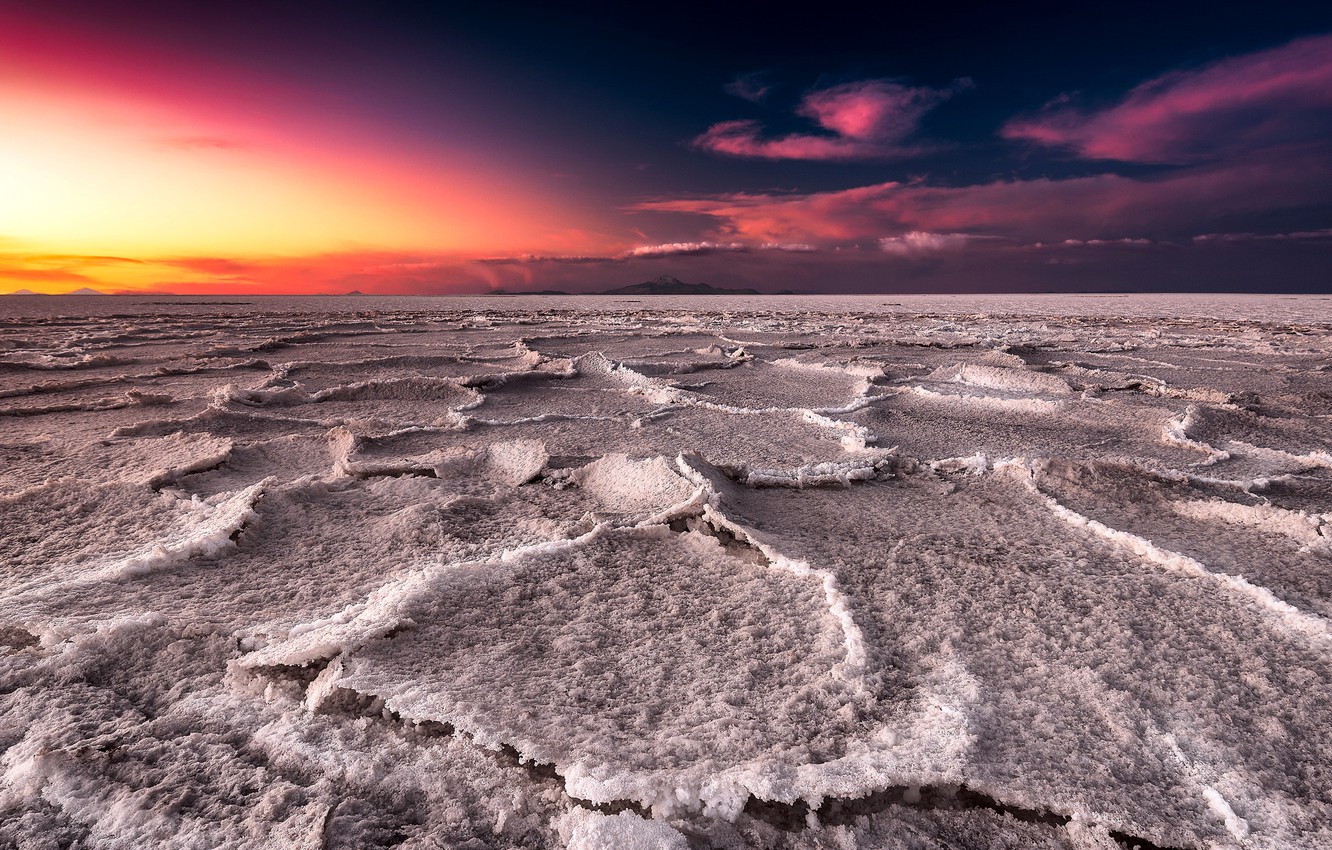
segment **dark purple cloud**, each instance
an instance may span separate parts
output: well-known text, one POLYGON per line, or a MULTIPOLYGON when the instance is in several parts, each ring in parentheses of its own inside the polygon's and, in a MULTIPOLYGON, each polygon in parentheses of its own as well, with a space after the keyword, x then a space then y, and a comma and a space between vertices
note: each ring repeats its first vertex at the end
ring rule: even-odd
POLYGON ((760 72, 739 75, 724 87, 726 92, 737 97, 756 103, 763 101, 772 90, 767 74, 760 72))
POLYGON ((1319 155, 1247 162, 1187 169, 1148 178, 1103 174, 1065 179, 1004 180, 964 186, 940 186, 922 182, 890 182, 837 191, 808 193, 734 193, 708 197, 646 201, 635 207, 646 211, 679 213, 702 217, 712 239, 756 242, 803 242, 825 247, 865 243, 912 233, 1005 237, 1022 241, 1058 242, 1067 239, 1119 239, 1125 234, 1155 236, 1159 233, 1198 232, 1200 223, 1221 216, 1249 214, 1324 203, 1332 192, 1332 175, 1319 155))
POLYGON ((1332 227, 1318 230, 1270 233, 1264 234, 1249 232, 1225 233, 1211 233, 1194 236, 1192 241, 1196 243, 1274 242, 1308 242, 1332 244, 1332 227))

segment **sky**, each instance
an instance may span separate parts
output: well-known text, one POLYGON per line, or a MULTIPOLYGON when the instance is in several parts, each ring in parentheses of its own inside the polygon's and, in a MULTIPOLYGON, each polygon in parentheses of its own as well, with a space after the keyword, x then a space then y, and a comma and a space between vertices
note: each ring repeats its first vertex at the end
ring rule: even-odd
POLYGON ((493 291, 593 291, 670 275, 689 282, 773 292, 1332 291, 1332 5, 1306 3, 937 4, 779 11, 772 7, 719 8, 724 4, 493 4, 232 2, 225 4, 87 0, 0 1, 0 292, 348 293, 447 295, 493 291))

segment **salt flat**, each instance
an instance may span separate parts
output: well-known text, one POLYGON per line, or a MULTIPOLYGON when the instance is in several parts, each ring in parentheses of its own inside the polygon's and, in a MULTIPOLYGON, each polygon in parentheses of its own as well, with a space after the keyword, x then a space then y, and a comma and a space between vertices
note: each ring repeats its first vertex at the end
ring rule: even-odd
POLYGON ((878 297, 848 298, 5 298, 0 312, 0 845, 38 847, 1309 848, 1332 846, 1332 300, 1325 297, 878 297))

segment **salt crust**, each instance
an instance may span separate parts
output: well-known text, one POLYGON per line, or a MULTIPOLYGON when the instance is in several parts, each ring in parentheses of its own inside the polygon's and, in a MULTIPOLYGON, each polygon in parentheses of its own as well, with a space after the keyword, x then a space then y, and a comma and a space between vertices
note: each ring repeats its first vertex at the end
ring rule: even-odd
MULTIPOLYGON (((0 339, 0 371, 69 375, 37 386, 5 384, 3 460, 12 467, 0 517, 7 580, 0 592, 0 708, 12 722, 0 739, 0 840, 112 846, 304 846, 345 836, 368 848, 441 829, 453 846, 684 847, 704 834, 724 846, 901 846, 894 823, 945 847, 976 846, 963 835, 1036 836, 1053 846, 1099 846, 1126 832, 1172 846, 1332 847, 1331 811, 1304 761, 1324 754, 1317 695, 1327 688, 1327 622, 1318 570, 1328 557, 1325 428, 1314 365, 1327 359, 1324 332, 1169 320, 1152 324, 975 315, 897 319, 694 311, 653 315, 602 313, 578 327, 556 314, 381 314, 371 318, 268 315, 33 325, 0 339), (1204 684, 1168 709, 1125 697, 1149 686, 1051 660, 1043 676, 1011 670, 1025 691, 996 687, 994 657, 957 637, 946 584, 925 599, 935 620, 893 638, 890 623, 912 619, 867 565, 890 564, 912 590, 928 555, 975 566, 976 550, 913 548, 887 536, 863 549, 860 568, 826 521, 832 500, 890 511, 959 493, 1031 500, 1021 528, 1097 567, 1136 563, 1164 590, 1209 598, 1246 635, 1243 679, 1204 684), (1020 824, 979 808, 914 809, 878 802, 852 822, 810 816, 787 838, 744 810, 752 800, 818 809, 904 787, 913 804, 961 783, 1008 804, 1065 818, 1064 825, 1020 824), (1051 462, 1112 463, 1160 495, 1114 514, 1066 501, 1051 462), (1070 748, 1065 780, 1035 752, 1007 763, 1031 775, 1006 776, 993 731, 1024 711, 1102 758, 1103 777, 1070 748), (1201 528, 1269 563, 1253 572, 1213 564, 1185 532, 1201 528), (1201 731, 1209 701, 1242 719, 1253 740, 1227 745, 1201 731), (478 744, 554 766, 551 784, 480 760, 478 744), (261 575, 269 597, 229 606, 226 594, 261 575), (295 785, 254 766, 258 758, 310 770, 295 785), (1097 737, 1101 723, 1136 766, 1129 774, 1097 737), (352 806, 342 802, 386 782, 403 793, 352 806), (1054 706, 1062 681, 1098 698, 1054 706), (252 775, 268 795, 218 790, 252 775), (447 740, 420 737, 433 721, 463 733, 447 740), (1173 530, 1170 546, 1134 531, 1140 525, 1173 530), (703 613, 732 625, 709 637, 703 613), (606 815, 583 804, 643 807, 606 815), (375 717, 347 713, 368 698, 375 717), (309 544, 323 533, 345 551, 309 544)), ((1021 637, 1011 653, 1046 651, 1039 639, 1021 637)), ((1065 633, 1067 656, 1087 659, 1085 646, 1065 633)))
MULTIPOLYGON (((339 688, 374 694, 400 715, 418 722, 432 720, 449 723, 490 746, 514 745, 525 759, 554 763, 571 794, 596 802, 635 800, 661 816, 693 810, 733 819, 750 794, 769 800, 818 800, 828 796, 859 796, 886 785, 954 781, 967 745, 966 711, 976 695, 963 670, 946 665, 923 682, 919 707, 865 739, 852 739, 842 746, 843 754, 832 761, 802 766, 750 757, 734 765, 726 765, 718 748, 706 762, 670 770, 646 770, 604 761, 606 754, 587 756, 512 720, 456 702, 432 689, 421 690, 421 671, 399 686, 374 671, 374 663, 356 661, 384 645, 409 639, 414 630, 427 629, 432 603, 461 582, 470 582, 499 566, 520 572, 606 542, 619 551, 625 535, 658 538, 665 531, 658 525, 617 531, 604 525, 579 538, 506 553, 496 562, 449 566, 421 574, 372 595, 370 601, 328 620, 293 629, 288 640, 248 655, 243 662, 248 667, 295 666, 331 656, 340 659, 334 673, 321 676, 306 703, 314 710, 339 688), (402 632, 403 638, 384 638, 402 632)), ((776 570, 812 580, 839 635, 840 656, 825 672, 841 684, 831 694, 858 688, 865 671, 864 640, 833 577, 757 544, 776 570)), ((674 510, 658 502, 644 506, 663 519, 695 508, 700 499, 680 487, 669 495, 686 497, 674 510)), ((682 468, 705 493, 715 472, 696 459, 681 459, 682 468)), ((592 464, 583 480, 596 482, 612 468, 624 468, 627 462, 611 458, 592 464)), ((703 517, 717 526, 744 535, 705 499, 703 517)), ((717 544, 688 534, 684 541, 708 554, 717 544)), ((653 469, 657 479, 684 481, 660 464, 653 469)))
POLYGON ((627 811, 611 816, 576 807, 558 821, 558 828, 568 850, 686 850, 689 846, 685 836, 667 824, 657 821, 646 820, 634 813, 627 811))

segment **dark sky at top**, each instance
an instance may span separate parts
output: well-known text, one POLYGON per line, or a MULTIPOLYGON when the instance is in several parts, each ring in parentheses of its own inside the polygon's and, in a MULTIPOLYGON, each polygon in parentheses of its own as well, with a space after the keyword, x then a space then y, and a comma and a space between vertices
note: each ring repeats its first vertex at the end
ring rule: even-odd
MULTIPOLYGON (((510 249, 439 260, 433 277, 419 248, 413 273, 384 286, 402 291, 448 291, 481 280, 510 288, 598 288, 670 273, 688 281, 820 291, 1159 290, 1332 290, 1332 7, 1325 4, 1061 3, 878 5, 873 8, 636 4, 252 3, 84 2, 0 3, 0 7, 130 44, 153 46, 321 94, 320 109, 344 111, 412 149, 479 149, 582 216, 588 236, 551 246, 515 239, 510 249)), ((252 285, 264 284, 256 259, 236 257, 253 265, 252 285)))

